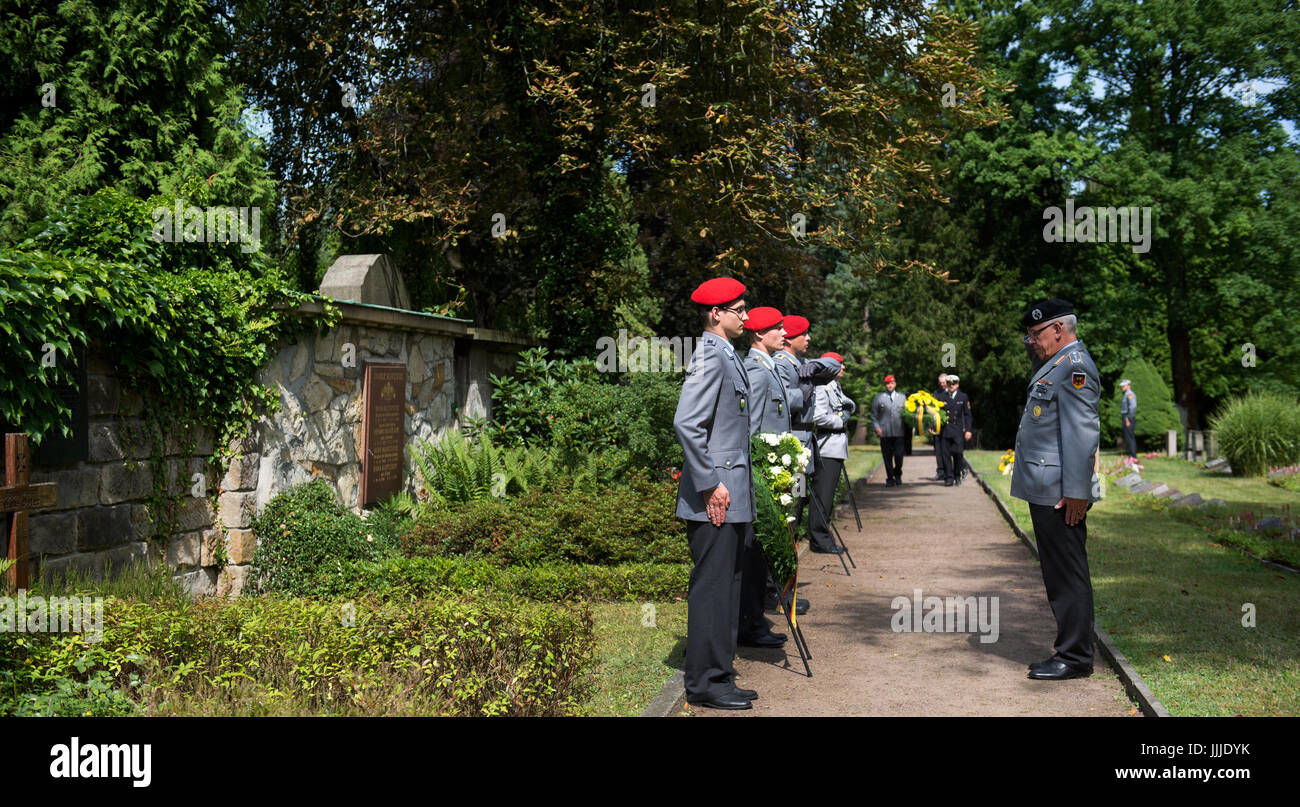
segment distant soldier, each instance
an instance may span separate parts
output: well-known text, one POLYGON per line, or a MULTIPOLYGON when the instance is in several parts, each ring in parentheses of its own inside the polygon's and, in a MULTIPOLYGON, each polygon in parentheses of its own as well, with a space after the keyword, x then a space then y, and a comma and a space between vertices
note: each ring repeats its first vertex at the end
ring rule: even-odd
MULTIPOLYGON (((935 437, 935 448, 936 470, 935 480, 942 480, 945 478, 943 457, 941 451, 940 442, 937 435, 935 437)), ((947 395, 948 391, 947 381, 948 377, 946 373, 941 373, 938 377, 938 388, 933 392, 933 397, 938 400, 942 400, 947 395)))
POLYGON ((756 692, 736 688, 734 664, 743 566, 746 549, 754 543, 755 504, 750 465, 749 382, 745 368, 728 341, 741 335, 747 316, 743 284, 731 278, 717 278, 701 284, 690 297, 699 310, 704 329, 686 373, 673 425, 684 454, 675 514, 687 522, 687 537, 693 563, 689 584, 684 686, 688 703, 722 709, 749 709, 756 692))
POLYGON ((1090 675, 1093 671, 1094 602, 1086 551, 1086 512, 1100 496, 1097 471, 1100 429, 1099 414, 1100 382, 1095 364, 1076 334, 1077 320, 1070 302, 1055 298, 1034 304, 1021 320, 1027 332, 1024 340, 1044 363, 1031 374, 1026 404, 1016 438, 1010 495, 1028 501, 1047 597, 1058 627, 1052 658, 1030 664, 1030 679, 1061 680, 1090 675))
POLYGON ((873 400, 871 411, 871 416, 876 435, 881 441, 881 447, 886 475, 886 487, 902 485, 901 479, 904 451, 904 440, 903 423, 905 396, 896 391, 896 379, 892 374, 884 377, 886 391, 877 394, 873 400))
POLYGON ((1135 431, 1137 404, 1135 393, 1131 389, 1131 382, 1128 378, 1120 381, 1123 392, 1120 410, 1123 426, 1123 436, 1126 453, 1131 458, 1136 459, 1136 444, 1135 431))
POLYGON ((965 443, 972 437, 973 419, 969 397, 959 389, 960 379, 956 374, 948 374, 949 393, 942 398, 946 419, 937 438, 943 445, 945 486, 959 485, 963 478, 965 469, 964 456, 965 443))
MULTIPOLYGON (((810 513, 810 550, 821 552, 833 552, 838 548, 830 534, 830 517, 833 512, 835 495, 847 455, 848 442, 846 426, 857 405, 843 392, 838 380, 831 380, 815 388, 814 398, 815 406, 812 424, 817 445, 819 467, 813 478, 813 493, 820 505, 810 513)), ((821 358, 843 363, 842 355, 827 351, 821 358)), ((835 379, 843 375, 842 365, 835 379)))

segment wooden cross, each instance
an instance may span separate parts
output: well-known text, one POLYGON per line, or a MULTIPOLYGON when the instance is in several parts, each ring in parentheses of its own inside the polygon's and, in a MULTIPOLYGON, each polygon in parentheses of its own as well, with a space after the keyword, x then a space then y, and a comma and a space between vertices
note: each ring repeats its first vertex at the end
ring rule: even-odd
POLYGON ((0 513, 8 513, 8 536, 6 557, 16 561, 7 573, 7 581, 10 588, 14 590, 27 588, 29 581, 29 530, 27 510, 48 508, 55 505, 57 498, 57 483, 29 484, 30 467, 27 435, 19 433, 5 434, 5 486, 0 488, 0 513))

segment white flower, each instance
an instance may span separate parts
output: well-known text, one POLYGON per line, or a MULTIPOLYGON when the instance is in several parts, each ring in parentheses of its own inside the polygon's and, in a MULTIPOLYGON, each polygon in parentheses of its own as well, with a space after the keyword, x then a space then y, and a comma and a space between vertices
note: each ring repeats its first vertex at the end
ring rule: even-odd
POLYGON ((781 505, 785 506, 789 506, 793 502, 793 498, 789 494, 783 493, 779 498, 781 505))
POLYGON ((769 433, 765 433, 763 436, 764 441, 771 446, 775 446, 779 443, 780 439, 777 435, 769 433))
POLYGON ((792 460, 790 454, 784 454, 781 458, 781 463, 785 466, 789 466, 792 460))
POLYGON ((774 477, 778 476, 781 472, 781 468, 777 467, 773 467, 769 469, 770 475, 774 477))
POLYGON ((777 457, 775 453, 769 452, 767 456, 767 461, 770 463, 777 463, 777 457))
POLYGON ((796 521, 794 516, 787 516, 786 520, 787 522, 788 523, 796 521))

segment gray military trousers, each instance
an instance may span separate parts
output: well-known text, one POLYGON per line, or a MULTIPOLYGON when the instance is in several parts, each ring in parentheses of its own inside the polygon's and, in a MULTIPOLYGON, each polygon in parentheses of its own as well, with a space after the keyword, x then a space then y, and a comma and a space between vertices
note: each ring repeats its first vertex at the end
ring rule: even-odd
POLYGON ((734 689, 734 659, 737 643, 743 568, 746 551, 755 542, 752 522, 725 522, 720 528, 707 521, 687 521, 687 537, 693 563, 688 592, 687 634, 684 682, 687 702, 697 703, 731 695, 734 689))

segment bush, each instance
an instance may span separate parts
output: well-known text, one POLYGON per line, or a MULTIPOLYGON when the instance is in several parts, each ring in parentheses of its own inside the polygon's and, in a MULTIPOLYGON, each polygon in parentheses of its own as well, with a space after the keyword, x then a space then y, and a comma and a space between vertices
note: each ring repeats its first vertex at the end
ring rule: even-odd
POLYGON ((258 547, 253 558, 251 580, 257 589, 301 596, 329 596, 342 588, 344 570, 349 561, 374 560, 395 547, 395 537, 385 530, 374 528, 382 525, 378 520, 373 528, 359 516, 341 506, 332 487, 320 479, 293 487, 273 497, 251 526, 258 538, 258 547))
POLYGON ((689 583, 690 566, 686 564, 630 563, 611 566, 559 563, 528 566, 499 567, 485 560, 448 556, 410 558, 400 557, 354 564, 346 577, 351 583, 350 591, 357 593, 368 592, 390 596, 401 594, 416 598, 434 595, 445 588, 462 593, 491 590, 541 601, 562 602, 581 599, 634 601, 667 600, 685 593, 689 583))
POLYGON ((1211 419, 1211 428, 1217 431, 1219 450, 1228 461, 1236 475, 1259 476, 1266 474, 1271 466, 1285 466, 1300 460, 1300 415, 1295 398, 1275 392, 1262 392, 1232 399, 1211 419))
POLYGON ((547 489, 536 489, 514 500, 492 499, 468 504, 443 513, 431 514, 407 533, 402 542, 407 554, 424 556, 456 554, 485 559, 500 567, 560 562, 606 565, 630 562, 663 563, 689 563, 689 554, 681 526, 675 517, 676 484, 670 480, 651 481, 642 474, 633 474, 617 486, 592 490, 577 490, 569 480, 561 479, 547 489))
POLYGON ((122 714, 126 713, 540 715, 563 715, 586 699, 584 675, 593 659, 594 635, 591 611, 496 597, 454 598, 403 601, 368 598, 349 603, 267 597, 192 602, 106 600, 102 641, 88 645, 79 634, 0 634, 0 714, 122 714))
POLYGON ((632 373, 625 377, 626 383, 613 384, 602 381, 579 382, 564 386, 555 395, 552 406, 554 417, 551 427, 552 441, 566 457, 588 452, 599 453, 620 472, 635 468, 661 470, 681 465, 683 456, 672 425, 681 388, 681 377, 670 373, 632 373))

